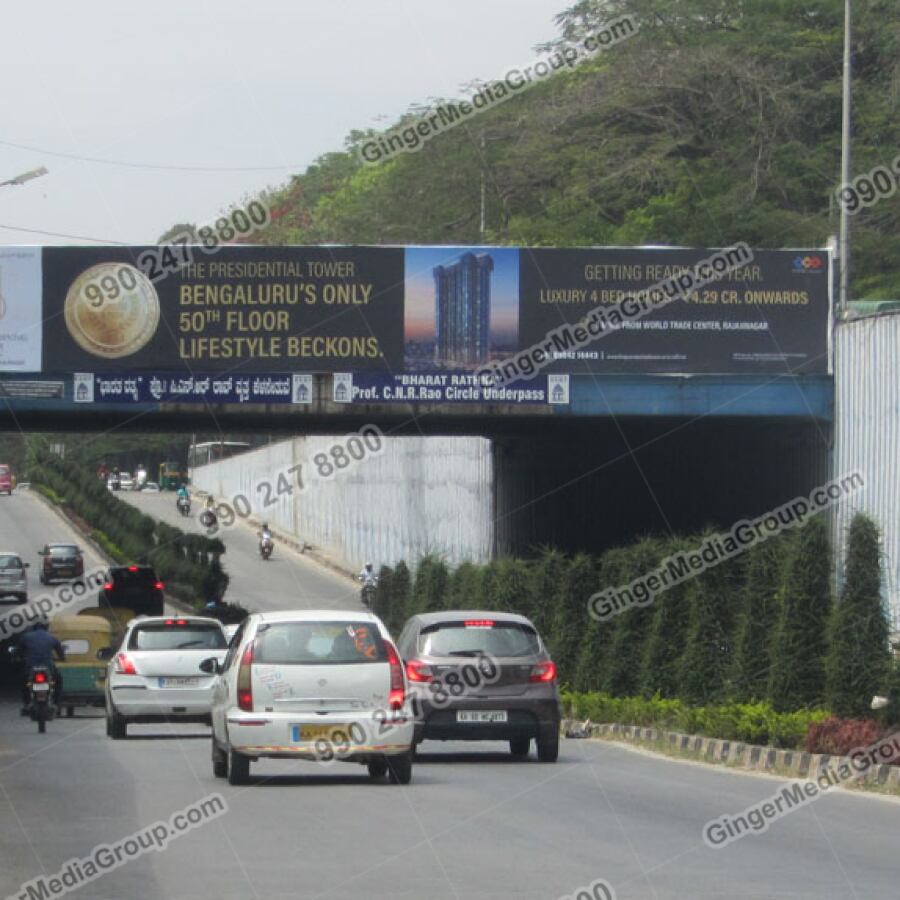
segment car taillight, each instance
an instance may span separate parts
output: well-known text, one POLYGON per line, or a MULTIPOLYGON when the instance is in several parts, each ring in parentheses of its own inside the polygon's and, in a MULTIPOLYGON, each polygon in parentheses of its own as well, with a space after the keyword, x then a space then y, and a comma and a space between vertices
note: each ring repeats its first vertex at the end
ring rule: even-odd
POLYGON ((167 619, 164 624, 168 626, 185 626, 189 623, 184 619, 167 619))
POLYGON ((555 680, 557 672, 555 663, 550 661, 534 664, 529 677, 529 682, 551 682, 555 680))
POLYGON ((42 684, 47 682, 47 674, 43 672, 35 672, 33 678, 33 682, 38 684, 42 684))
POLYGON ((106 582, 108 583, 104 583, 103 588, 104 590, 109 591, 113 590, 114 586, 112 582, 106 582))
POLYGON ((241 710, 249 712, 253 711, 252 677, 253 643, 251 642, 245 650, 241 659, 238 675, 237 683, 238 705, 241 710))
POLYGON ((164 583, 160 581, 159 581, 155 583, 154 588, 158 590, 163 590, 164 588, 164 583))
POLYGON ((391 642, 385 641, 386 648, 390 667, 390 680, 389 707, 393 710, 402 709, 405 701, 405 687, 402 664, 396 649, 391 642))
POLYGON ((411 682, 420 682, 418 683, 432 682, 434 678, 429 666, 420 660, 414 659, 408 661, 406 665, 407 678, 411 682))
POLYGON ((469 628, 493 628, 495 624, 494 620, 481 619, 477 620, 464 620, 464 627, 469 628))
POLYGON ((119 653, 115 658, 114 669, 116 673, 123 674, 136 675, 137 673, 133 661, 124 653, 119 653))
POLYGON ((133 572, 137 572, 138 570, 138 566, 134 565, 130 565, 132 566, 128 566, 128 571, 133 572))

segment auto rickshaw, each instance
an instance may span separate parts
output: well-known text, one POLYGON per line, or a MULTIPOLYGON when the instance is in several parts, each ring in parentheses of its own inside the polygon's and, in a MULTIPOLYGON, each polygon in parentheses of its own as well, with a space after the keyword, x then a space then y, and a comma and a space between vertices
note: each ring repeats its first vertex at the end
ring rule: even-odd
POLYGON ((105 606, 101 607, 93 607, 81 609, 76 616, 93 617, 104 619, 110 625, 112 637, 112 646, 117 647, 126 629, 128 622, 135 618, 136 614, 131 608, 113 606, 105 606))
POLYGON ((159 471, 158 482, 161 491, 174 491, 183 484, 187 483, 187 474, 182 465, 176 461, 167 461, 159 464, 159 471))
POLYGON ((61 682, 58 704, 60 714, 64 706, 69 717, 73 717, 75 706, 89 706, 102 707, 105 702, 104 693, 107 663, 116 645, 114 628, 106 617, 80 615, 59 615, 50 620, 49 632, 59 639, 65 650, 65 660, 55 663, 61 682))

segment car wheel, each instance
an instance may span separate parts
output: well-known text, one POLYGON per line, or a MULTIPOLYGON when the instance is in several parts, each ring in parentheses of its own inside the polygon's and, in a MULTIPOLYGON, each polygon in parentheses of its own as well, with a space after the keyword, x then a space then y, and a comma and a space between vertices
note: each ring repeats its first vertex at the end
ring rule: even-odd
POLYGON ((399 755, 392 755, 387 758, 387 764, 390 781, 394 784, 406 785, 410 783, 412 772, 412 755, 411 750, 399 755))
POLYGON ((222 750, 218 746, 214 738, 212 740, 212 764, 213 772, 216 777, 223 778, 228 777, 228 755, 222 750))
POLYGON ((528 756, 530 745, 530 738, 518 738, 509 740, 510 749, 512 756, 519 758, 528 756))
POLYGON ((539 761, 543 762, 552 763, 557 761, 559 748, 559 735, 558 730, 544 737, 537 738, 537 753, 539 761))
POLYGON ((107 713, 107 732, 113 740, 123 740, 127 739, 127 722, 125 718, 114 711, 107 713))
POLYGON ((227 775, 229 784, 237 786, 247 784, 249 780, 250 758, 232 750, 227 753, 227 775))
POLYGON ((381 778, 387 773, 388 765, 386 758, 382 757, 370 760, 367 767, 369 775, 374 779, 381 778))

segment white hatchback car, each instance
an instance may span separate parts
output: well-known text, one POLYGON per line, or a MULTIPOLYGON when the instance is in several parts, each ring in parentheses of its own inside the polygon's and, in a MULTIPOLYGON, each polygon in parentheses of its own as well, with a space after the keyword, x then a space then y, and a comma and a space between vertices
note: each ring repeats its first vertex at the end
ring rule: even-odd
POLYGON ((406 678, 400 658, 384 624, 372 613, 356 611, 306 610, 252 614, 240 625, 222 665, 214 657, 201 664, 202 671, 220 674, 213 691, 212 719, 212 763, 215 776, 228 778, 231 784, 247 783, 251 761, 261 758, 298 758, 322 762, 345 761, 367 765, 370 777, 380 778, 387 774, 395 785, 410 783, 414 720, 408 704, 406 678))
POLYGON ((110 660, 106 682, 106 714, 107 734, 114 739, 127 738, 127 724, 177 720, 209 724, 214 677, 199 670, 201 661, 211 658, 224 660, 228 644, 221 623, 209 617, 142 616, 129 621, 120 647, 110 660))

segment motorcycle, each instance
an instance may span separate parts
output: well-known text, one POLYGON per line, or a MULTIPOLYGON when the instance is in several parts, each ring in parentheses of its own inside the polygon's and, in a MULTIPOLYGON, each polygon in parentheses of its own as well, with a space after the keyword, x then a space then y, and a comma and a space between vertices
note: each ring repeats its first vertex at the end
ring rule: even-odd
POLYGON ((366 607, 371 608, 373 605, 375 598, 377 583, 377 576, 365 581, 361 589, 361 598, 362 602, 366 607))
POLYGON ((215 526, 217 523, 217 518, 213 508, 206 508, 200 513, 199 520, 202 526, 209 528, 215 526))
POLYGON ((185 496, 181 496, 177 498, 177 508, 182 516, 189 516, 190 514, 191 503, 189 498, 185 496))
POLYGON ((274 548, 274 544, 272 539, 269 535, 268 536, 260 537, 259 548, 260 555, 262 559, 267 560, 270 558, 274 548))
POLYGON ((53 699, 55 688, 55 678, 53 670, 49 667, 43 666, 37 666, 32 669, 28 682, 28 693, 29 697, 28 712, 32 720, 38 722, 38 733, 46 733, 46 722, 54 716, 53 699))

